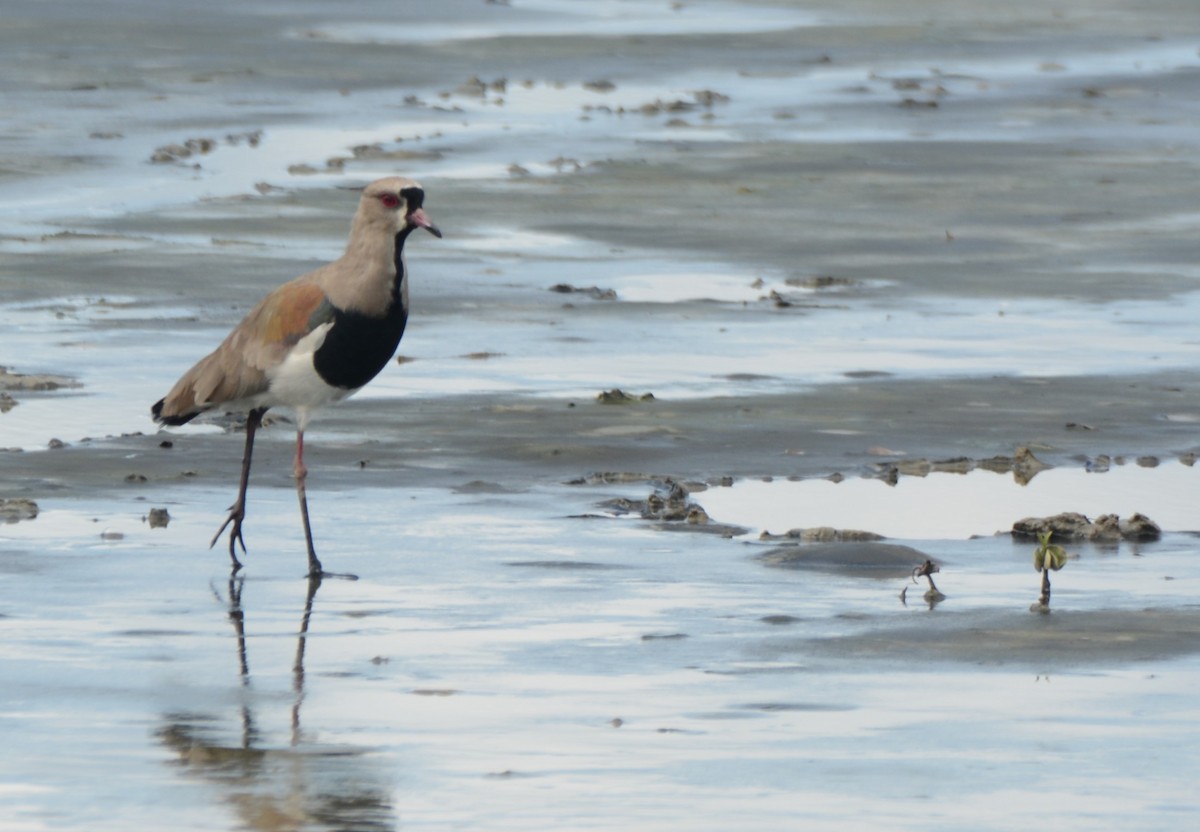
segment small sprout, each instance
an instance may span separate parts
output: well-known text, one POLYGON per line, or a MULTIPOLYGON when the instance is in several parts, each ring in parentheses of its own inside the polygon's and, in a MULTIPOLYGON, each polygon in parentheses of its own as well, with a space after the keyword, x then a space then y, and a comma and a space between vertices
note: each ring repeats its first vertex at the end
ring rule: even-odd
POLYGON ((929 558, 924 563, 912 570, 912 579, 915 584, 918 577, 925 577, 929 583, 930 589, 937 590, 931 575, 940 572, 940 567, 929 558))
MULTIPOLYGON (((930 587, 924 594, 924 600, 929 604, 931 608, 941 601, 946 597, 936 586, 931 575, 940 572, 940 566, 928 558, 923 564, 913 568, 911 575, 912 583, 917 583, 917 578, 924 577, 927 581, 930 587)), ((906 605, 907 586, 905 586, 900 595, 901 602, 906 605)))
POLYGON ((1033 563, 1036 571, 1041 572, 1048 570, 1058 571, 1064 566, 1068 558, 1066 551, 1059 545, 1050 542, 1053 535, 1052 529, 1038 533, 1039 545, 1034 554, 1033 563))
POLYGON ((1054 530, 1047 530, 1038 533, 1039 544, 1033 555, 1033 564, 1036 571, 1042 574, 1041 594, 1037 603, 1031 606, 1031 611, 1040 612, 1049 612, 1051 589, 1049 574, 1052 570, 1057 571, 1064 567, 1070 556, 1061 545, 1050 543, 1054 530))

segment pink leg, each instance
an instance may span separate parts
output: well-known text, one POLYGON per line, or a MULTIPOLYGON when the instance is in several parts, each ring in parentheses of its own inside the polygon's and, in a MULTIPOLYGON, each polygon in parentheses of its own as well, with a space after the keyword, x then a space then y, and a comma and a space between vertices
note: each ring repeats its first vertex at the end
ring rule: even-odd
POLYGON ((297 431, 296 450, 293 463, 293 474, 295 479, 303 481, 307 475, 307 469, 303 461, 304 433, 302 429, 297 431))
POLYGON ((324 573, 320 562, 315 552, 309 518, 306 496, 305 481, 308 473, 303 461, 303 429, 297 431, 296 452, 294 460, 293 472, 296 482, 297 491, 306 540, 309 570, 308 577, 313 578, 320 578, 324 573))

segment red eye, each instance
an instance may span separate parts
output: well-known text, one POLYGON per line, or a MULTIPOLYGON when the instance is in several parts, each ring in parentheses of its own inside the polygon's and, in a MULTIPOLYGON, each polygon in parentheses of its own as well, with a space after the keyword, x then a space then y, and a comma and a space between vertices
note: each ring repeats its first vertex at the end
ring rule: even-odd
POLYGON ((398 208, 401 202, 400 198, 394 194, 389 193, 385 193, 378 196, 381 202, 387 209, 394 209, 398 208))

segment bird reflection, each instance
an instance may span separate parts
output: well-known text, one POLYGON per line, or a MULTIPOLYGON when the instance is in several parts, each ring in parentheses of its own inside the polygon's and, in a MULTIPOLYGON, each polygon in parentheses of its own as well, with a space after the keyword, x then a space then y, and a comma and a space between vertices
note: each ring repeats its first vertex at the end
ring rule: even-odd
POLYGON ((306 742, 301 727, 301 711, 305 693, 305 646, 321 577, 309 579, 298 635, 292 671, 291 731, 287 743, 275 743, 257 727, 246 636, 246 619, 242 603, 244 580, 233 573, 228 582, 228 616, 235 633, 242 697, 239 739, 229 743, 229 727, 218 714, 188 712, 167 714, 156 736, 174 752, 186 773, 217 786, 245 828, 267 832, 304 832, 308 830, 335 830, 347 832, 390 832, 398 827, 383 773, 363 749, 327 746, 306 742))

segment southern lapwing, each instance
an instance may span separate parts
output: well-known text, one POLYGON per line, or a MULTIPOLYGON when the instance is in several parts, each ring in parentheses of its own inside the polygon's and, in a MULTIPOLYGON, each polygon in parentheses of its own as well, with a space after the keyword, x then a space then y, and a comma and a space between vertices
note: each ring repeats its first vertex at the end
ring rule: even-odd
POLYGON ((394 355, 405 329, 408 310, 408 283, 402 254, 406 238, 420 227, 439 237, 443 236, 423 210, 424 192, 419 183, 402 177, 388 177, 369 184, 363 191, 344 254, 339 259, 284 284, 262 299, 216 349, 184 374, 168 394, 152 406, 152 417, 162 425, 182 425, 208 410, 247 413, 246 436, 238 496, 209 547, 229 528, 229 551, 235 573, 241 568, 235 546, 246 552, 242 531, 255 433, 268 409, 282 405, 294 410, 297 422, 296 448, 293 467, 307 547, 310 578, 318 579, 325 574, 314 550, 305 490, 304 432, 315 409, 351 396, 376 376, 394 355))

